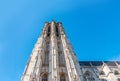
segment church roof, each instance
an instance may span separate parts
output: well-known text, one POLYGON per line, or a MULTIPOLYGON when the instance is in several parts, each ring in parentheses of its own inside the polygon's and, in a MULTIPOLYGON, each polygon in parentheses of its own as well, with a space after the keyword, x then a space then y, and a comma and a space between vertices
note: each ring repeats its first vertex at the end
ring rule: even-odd
POLYGON ((105 64, 109 66, 115 66, 120 65, 120 61, 79 61, 80 66, 103 66, 101 65, 105 64))

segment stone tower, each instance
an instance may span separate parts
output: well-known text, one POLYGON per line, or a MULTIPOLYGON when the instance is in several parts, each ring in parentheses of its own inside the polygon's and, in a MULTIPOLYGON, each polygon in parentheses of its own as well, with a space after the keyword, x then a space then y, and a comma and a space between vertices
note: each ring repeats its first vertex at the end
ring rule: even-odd
POLYGON ((26 66, 22 77, 21 80, 22 81, 83 81, 79 79, 83 78, 81 76, 80 68, 78 60, 77 60, 71 45, 68 40, 65 33, 61 23, 59 22, 57 23, 53 21, 50 23, 46 22, 43 28, 42 32, 35 45, 32 51, 32 53, 26 66))

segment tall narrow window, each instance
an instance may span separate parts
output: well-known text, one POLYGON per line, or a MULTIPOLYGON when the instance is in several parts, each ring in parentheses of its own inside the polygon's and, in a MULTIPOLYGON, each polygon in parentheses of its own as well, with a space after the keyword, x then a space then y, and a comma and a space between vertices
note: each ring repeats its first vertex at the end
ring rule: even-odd
POLYGON ((50 34, 51 31, 49 26, 48 29, 47 35, 49 38, 50 34))
POLYGON ((60 66, 64 66, 64 58, 62 52, 59 52, 58 56, 59 54, 58 58, 59 56, 58 60, 59 58, 59 64, 60 66))
POLYGON ((65 76, 64 74, 61 74, 60 79, 60 81, 66 81, 65 76))
POLYGON ((56 36, 59 36, 58 26, 57 28, 56 26, 56 36))
POLYGON ((42 81, 48 81, 48 77, 47 74, 44 74, 42 77, 42 81))
POLYGON ((44 58, 44 62, 43 65, 48 65, 49 63, 49 52, 47 51, 46 50, 44 58))

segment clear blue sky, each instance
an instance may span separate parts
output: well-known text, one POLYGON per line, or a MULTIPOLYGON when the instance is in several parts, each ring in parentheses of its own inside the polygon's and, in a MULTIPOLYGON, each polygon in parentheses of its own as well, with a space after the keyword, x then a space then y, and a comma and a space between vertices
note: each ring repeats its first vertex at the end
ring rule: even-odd
POLYGON ((63 24, 66 33, 74 49, 79 60, 120 60, 120 0, 1 0, 0 3, 0 81, 19 81, 31 52, 34 45, 40 33, 45 21, 50 21, 54 19, 56 21, 61 21, 63 24))

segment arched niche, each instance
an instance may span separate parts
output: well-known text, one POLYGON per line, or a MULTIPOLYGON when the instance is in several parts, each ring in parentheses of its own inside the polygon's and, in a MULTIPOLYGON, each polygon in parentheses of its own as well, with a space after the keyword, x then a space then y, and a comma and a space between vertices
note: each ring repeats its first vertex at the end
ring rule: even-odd
POLYGON ((84 80, 87 81, 95 81, 95 78, 94 78, 92 73, 90 71, 86 71, 84 74, 84 80))
POLYGON ((44 72, 46 73, 41 73, 41 81, 48 81, 48 73, 44 72))
POLYGON ((66 78, 65 73, 61 73, 60 76, 60 81, 66 81, 66 78))

